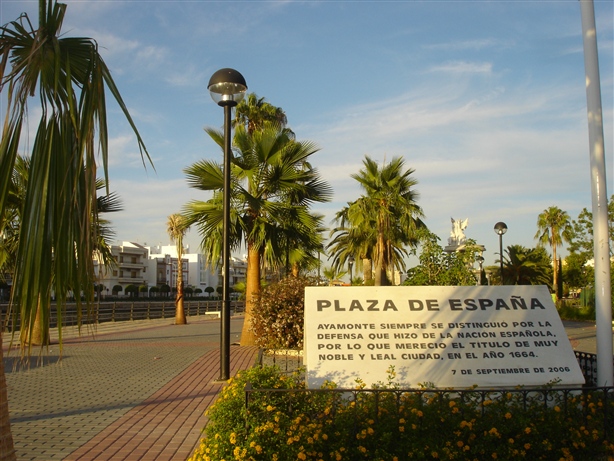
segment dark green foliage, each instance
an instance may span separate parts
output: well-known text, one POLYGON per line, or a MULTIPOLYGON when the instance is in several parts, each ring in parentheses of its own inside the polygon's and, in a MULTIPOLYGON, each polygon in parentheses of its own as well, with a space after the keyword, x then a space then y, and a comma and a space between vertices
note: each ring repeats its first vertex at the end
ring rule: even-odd
POLYGON ((255 301, 251 327, 255 333, 257 345, 267 348, 303 348, 304 317, 304 297, 305 287, 318 285, 315 279, 303 277, 287 277, 278 282, 265 287, 255 301))
POLYGON ((439 237, 423 229, 421 233, 421 244, 420 265, 410 269, 407 274, 407 278, 403 285, 414 286, 463 286, 476 285, 477 279, 473 266, 480 251, 480 247, 472 240, 468 240, 462 251, 447 253, 439 244, 439 237))

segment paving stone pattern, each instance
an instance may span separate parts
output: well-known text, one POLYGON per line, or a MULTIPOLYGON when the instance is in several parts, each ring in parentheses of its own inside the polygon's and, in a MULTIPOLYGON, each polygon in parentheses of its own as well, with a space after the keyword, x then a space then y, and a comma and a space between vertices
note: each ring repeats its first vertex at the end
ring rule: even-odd
MULTIPOLYGON (((58 345, 54 343, 42 357, 42 365, 37 357, 31 357, 29 368, 25 368, 13 351, 5 362, 11 418, 11 427, 19 461, 48 461, 62 460, 136 407, 140 406, 201 358, 208 354, 209 360, 197 373, 219 377, 219 320, 196 321, 182 326, 169 324, 169 319, 150 323, 148 328, 141 330, 98 333, 94 339, 90 336, 65 339, 61 359, 58 345)), ((231 323, 231 341, 239 339, 242 319, 233 319, 231 323)), ((167 399, 180 386, 182 382, 176 382, 167 393, 167 399)), ((199 427, 190 445, 198 443, 199 427)), ((158 459, 153 457, 139 457, 131 459, 158 459)), ((87 457, 70 459, 103 459, 87 457)), ((182 402, 171 402, 178 405, 182 402)))

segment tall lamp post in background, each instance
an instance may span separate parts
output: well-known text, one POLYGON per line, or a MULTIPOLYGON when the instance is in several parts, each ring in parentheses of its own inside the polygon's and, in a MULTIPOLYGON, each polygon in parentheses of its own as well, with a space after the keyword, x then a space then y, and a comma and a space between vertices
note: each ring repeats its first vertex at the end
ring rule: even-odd
POLYGON ((352 281, 353 277, 352 270, 355 259, 353 255, 350 255, 348 259, 348 263, 350 275, 350 285, 352 285, 352 281))
POLYGON ((484 258, 480 255, 479 254, 476 258, 477 263, 478 261, 479 269, 479 274, 477 278, 477 285, 482 285, 482 278, 483 266, 484 258))
POLYGON ((494 227, 495 233, 499 236, 500 260, 500 273, 501 285, 503 285, 503 246, 502 239, 507 230, 507 225, 503 222, 497 222, 494 227))
POLYGON ((208 86, 212 99, 220 106, 224 107, 224 143, 223 214, 223 240, 222 273, 223 278, 222 289, 221 331, 220 348, 220 380, 227 381, 230 377, 230 284, 229 280, 230 246, 230 198, 231 176, 230 172, 231 158, 231 117, 232 107, 236 106, 243 98, 247 88, 246 80, 238 71, 228 68, 217 70, 211 77, 208 86))

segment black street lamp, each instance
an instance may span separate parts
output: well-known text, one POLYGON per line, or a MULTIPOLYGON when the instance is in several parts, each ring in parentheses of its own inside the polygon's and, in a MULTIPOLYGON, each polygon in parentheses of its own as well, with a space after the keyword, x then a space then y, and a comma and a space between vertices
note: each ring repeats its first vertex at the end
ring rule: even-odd
POLYGON ((352 281, 353 277, 352 270, 355 259, 353 255, 350 255, 348 261, 349 270, 350 274, 350 285, 352 285, 352 281))
POLYGON ((484 257, 483 257, 480 255, 479 254, 476 258, 477 263, 478 261, 479 269, 479 274, 478 278, 477 285, 482 285, 482 277, 483 267, 484 257))
POLYGON ((230 377, 230 272, 229 268, 230 260, 230 191, 231 183, 230 179, 231 151, 231 115, 232 107, 236 106, 243 98, 247 88, 246 80, 238 71, 228 68, 223 68, 214 73, 210 79, 208 86, 212 99, 220 106, 224 107, 224 141, 223 216, 223 240, 222 273, 223 280, 222 289, 221 331, 220 348, 220 380, 227 381, 230 377))
POLYGON ((494 227, 494 230, 497 235, 499 235, 500 261, 500 271, 501 285, 503 285, 503 253, 502 255, 503 250, 502 237, 506 233, 507 229, 507 225, 503 222, 497 222, 494 227))

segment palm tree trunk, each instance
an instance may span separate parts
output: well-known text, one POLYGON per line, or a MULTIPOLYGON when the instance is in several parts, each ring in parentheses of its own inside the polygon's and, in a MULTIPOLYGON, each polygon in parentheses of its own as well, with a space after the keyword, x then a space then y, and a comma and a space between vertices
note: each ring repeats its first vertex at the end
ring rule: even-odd
POLYGON ((387 285, 386 268, 386 256, 385 251, 386 251, 383 232, 382 234, 381 230, 378 235, 376 256, 375 279, 375 286, 383 286, 387 285))
POLYGON ((373 280, 373 273, 372 260, 368 258, 363 258, 362 262, 363 266, 363 274, 364 284, 366 285, 370 285, 366 282, 373 280))
POLYGON ((28 324, 25 328, 21 328, 20 339, 22 346, 27 345, 37 345, 45 346, 50 344, 49 325, 48 323, 43 321, 41 306, 39 301, 34 322, 31 329, 28 324))
POLYGON ((558 268, 556 250, 556 245, 552 245, 553 255, 553 291, 556 295, 558 300, 558 291, 557 289, 558 285, 558 268))
MULTIPOLYGON (((7 388, 6 381, 6 377, 4 369, 4 365, 0 369, 0 461, 16 461, 16 456, 14 448, 12 434, 10 426, 7 388)), ((2 332, 0 328, 0 363, 4 364, 2 347, 2 332)))
POLYGON ((255 345, 256 338, 254 333, 251 329, 251 321, 253 305, 253 297, 260 295, 260 251, 254 248, 253 245, 248 243, 248 259, 246 279, 245 304, 245 314, 240 343, 241 346, 251 346, 255 345))
POLYGON ((176 308, 175 325, 183 325, 187 324, 184 308, 184 301, 183 278, 183 268, 181 258, 182 255, 179 255, 178 263, 177 286, 177 292, 175 304, 176 308))

